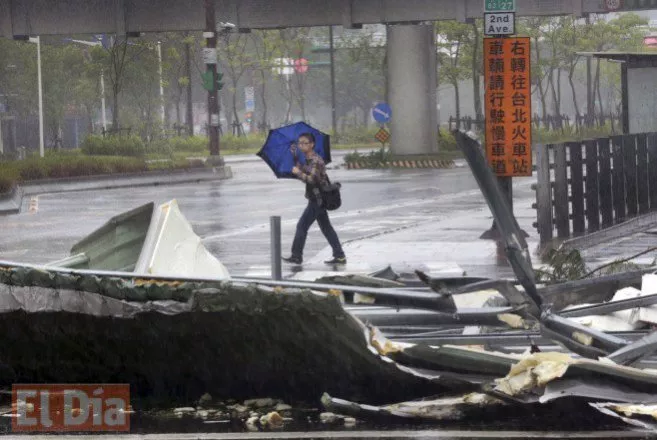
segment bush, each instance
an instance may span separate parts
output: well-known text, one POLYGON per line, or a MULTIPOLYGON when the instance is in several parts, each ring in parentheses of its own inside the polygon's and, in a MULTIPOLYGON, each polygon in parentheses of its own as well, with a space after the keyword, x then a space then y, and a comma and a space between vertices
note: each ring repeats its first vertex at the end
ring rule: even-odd
POLYGON ((562 130, 548 130, 544 128, 533 128, 532 131, 534 143, 543 144, 552 144, 589 139, 592 139, 610 136, 614 134, 610 123, 603 126, 582 127, 578 130, 573 126, 571 126, 562 130))
POLYGON ((106 174, 140 172, 148 170, 144 160, 139 158, 100 156, 73 156, 69 154, 50 154, 43 158, 33 156, 21 161, 8 162, 0 164, 0 188, 9 188, 16 182, 42 179, 76 177, 106 174))
POLYGON ((172 151, 177 151, 194 152, 203 153, 209 151, 208 145, 209 141, 207 137, 203 136, 193 136, 189 137, 174 137, 168 140, 172 151))
POLYGON ((89 155, 118 156, 124 156, 143 157, 146 152, 146 146, 140 137, 136 135, 124 136, 109 136, 105 137, 97 135, 89 135, 84 140, 81 148, 83 153, 89 155))
POLYGON ((439 130, 438 143, 439 151, 458 151, 459 149, 455 138, 453 134, 448 130, 442 128, 439 130))
POLYGON ((380 166, 381 162, 382 163, 388 162, 392 157, 391 152, 383 147, 377 150, 373 151, 366 154, 362 154, 355 151, 355 152, 347 154, 344 159, 346 163, 363 162, 367 163, 367 166, 375 168, 380 166))
POLYGON ((266 140, 266 136, 259 134, 255 134, 247 136, 237 137, 231 135, 223 136, 221 139, 221 150, 227 150, 236 151, 257 150, 261 148, 266 140))
POLYGON ((0 176, 0 194, 1 194, 9 192, 14 184, 14 180, 6 176, 0 176))
POLYGON ((338 135, 339 142, 335 144, 369 144, 378 143, 374 137, 380 128, 377 126, 372 126, 368 127, 361 126, 357 127, 351 127, 338 135))
MULTIPOLYGON (((209 141, 207 136, 196 136, 188 137, 176 136, 168 139, 159 139, 150 143, 146 148, 147 154, 158 154, 171 156, 178 152, 202 154, 209 154, 209 141)), ((237 137, 230 135, 220 136, 220 151, 227 151, 227 150, 240 152, 253 151, 261 148, 264 143, 266 138, 262 135, 253 135, 237 137)))

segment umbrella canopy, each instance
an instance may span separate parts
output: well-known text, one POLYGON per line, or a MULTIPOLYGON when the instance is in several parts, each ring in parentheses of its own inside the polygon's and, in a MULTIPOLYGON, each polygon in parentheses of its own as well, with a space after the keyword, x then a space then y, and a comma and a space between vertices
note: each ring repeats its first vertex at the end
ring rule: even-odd
POLYGON ((330 147, 330 136, 312 127, 304 122, 298 122, 276 129, 270 130, 269 134, 265 143, 257 155, 263 159, 269 166, 278 178, 296 178, 292 173, 292 169, 297 162, 302 165, 306 163, 304 154, 299 150, 296 153, 296 157, 291 151, 292 144, 296 144, 299 136, 305 133, 312 133, 315 137, 315 143, 314 150, 327 164, 331 162, 330 147))

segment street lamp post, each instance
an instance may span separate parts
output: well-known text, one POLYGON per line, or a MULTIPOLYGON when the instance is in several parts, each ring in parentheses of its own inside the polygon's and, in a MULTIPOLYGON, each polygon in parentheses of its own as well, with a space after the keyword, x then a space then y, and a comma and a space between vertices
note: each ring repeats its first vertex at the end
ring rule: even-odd
POLYGON ((35 37, 30 37, 29 41, 37 44, 37 58, 38 80, 38 89, 39 111, 39 134, 40 138, 39 143, 39 149, 40 157, 44 157, 45 153, 44 148, 44 140, 43 117, 43 107, 42 78, 41 59, 40 40, 40 36, 35 37))
POLYGON ((101 69, 100 79, 101 89, 101 103, 102 123, 104 132, 106 132, 107 131, 106 112, 105 91, 104 74, 104 69, 101 69))
POLYGON ((162 66, 162 56, 161 43, 162 42, 158 41, 157 46, 159 65, 159 82, 160 104, 161 115, 162 129, 162 133, 165 134, 165 125, 166 123, 164 97, 163 81, 162 66))

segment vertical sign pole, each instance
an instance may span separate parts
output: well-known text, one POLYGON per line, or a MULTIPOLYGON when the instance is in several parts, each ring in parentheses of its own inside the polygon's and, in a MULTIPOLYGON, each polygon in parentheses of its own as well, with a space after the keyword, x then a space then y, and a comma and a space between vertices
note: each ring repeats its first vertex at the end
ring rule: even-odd
POLYGON ((329 26, 329 35, 330 69, 331 95, 331 107, 332 129, 333 140, 336 144, 337 142, 338 135, 337 130, 337 123, 336 100, 336 89, 335 66, 334 43, 333 30, 333 26, 329 26))
MULTIPOLYGON (((217 83, 217 74, 216 55, 213 63, 207 63, 207 70, 211 72, 212 82, 212 86, 208 92, 208 120, 209 142, 210 156, 219 156, 219 109, 217 83)), ((215 18, 215 11, 214 0, 205 0, 206 26, 207 37, 206 42, 208 49, 216 52, 217 36, 215 18)))
MULTIPOLYGON (((486 119, 485 141, 487 158, 512 209, 513 205, 512 194, 512 176, 532 176, 531 126, 530 40, 524 36, 515 38, 485 38, 484 43, 484 70, 486 94, 485 100, 486 119)), ((497 239, 500 235, 494 222, 491 228, 480 237, 487 239, 497 239)))

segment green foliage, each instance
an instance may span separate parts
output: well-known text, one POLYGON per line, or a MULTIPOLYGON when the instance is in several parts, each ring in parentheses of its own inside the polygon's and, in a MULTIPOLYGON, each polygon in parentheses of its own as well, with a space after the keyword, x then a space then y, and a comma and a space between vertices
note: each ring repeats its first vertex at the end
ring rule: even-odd
POLYGON ((0 176, 0 194, 6 193, 10 191, 14 183, 14 180, 9 177, 5 176, 0 176))
POLYGON ((554 144, 572 141, 577 141, 581 140, 598 138, 610 136, 614 134, 610 123, 603 126, 582 127, 578 130, 572 126, 569 128, 565 128, 562 130, 548 130, 544 128, 533 128, 532 131, 533 142, 539 144, 554 144))
POLYGON ((266 139, 264 135, 250 135, 248 136, 242 136, 238 137, 234 136, 223 136, 221 139, 221 144, 220 148, 224 151, 228 150, 231 151, 242 152, 261 149, 266 139))
POLYGON ((577 250, 568 251, 563 249, 551 249, 546 256, 547 269, 536 269, 537 282, 546 284, 550 284, 579 279, 583 277, 586 273, 586 268, 585 263, 579 251, 577 250))
POLYGON ((347 154, 344 159, 345 163, 349 163, 362 162, 366 163, 368 167, 375 168, 380 167, 382 163, 389 161, 392 157, 391 152, 383 147, 379 149, 366 154, 362 154, 356 151, 352 153, 347 154))
POLYGON ((374 137, 380 128, 376 126, 365 127, 362 126, 358 127, 350 127, 338 135, 339 144, 366 144, 370 143, 375 144, 380 144, 374 137))
POLYGON ((441 128, 439 132, 438 141, 438 145, 439 151, 460 151, 457 144, 456 140, 453 134, 449 130, 441 128))
POLYGON ((82 143, 82 153, 89 155, 118 156, 124 156, 143 157, 146 153, 146 147, 143 141, 140 137, 135 135, 125 136, 110 136, 88 135, 82 143))
MULTIPOLYGON (((203 136, 197 136, 189 137, 177 136, 166 139, 159 139, 150 143, 146 146, 146 150, 149 155, 156 154, 168 156, 173 156, 178 153, 199 154, 209 154, 209 141, 207 137, 203 136)), ((237 137, 230 135, 220 137, 220 150, 223 152, 247 152, 256 150, 261 148, 265 141, 264 135, 253 135, 237 137)))
POLYGON ((108 174, 141 172, 147 170, 146 164, 142 159, 126 157, 89 156, 65 154, 50 154, 43 158, 32 156, 24 160, 0 163, 0 175, 7 181, 3 184, 11 187, 12 183, 32 180, 56 178, 64 178, 108 174))
POLYGON ((190 137, 174 137, 169 140, 169 144, 172 151, 198 152, 201 153, 209 151, 209 145, 207 137, 197 136, 192 136, 190 137))

